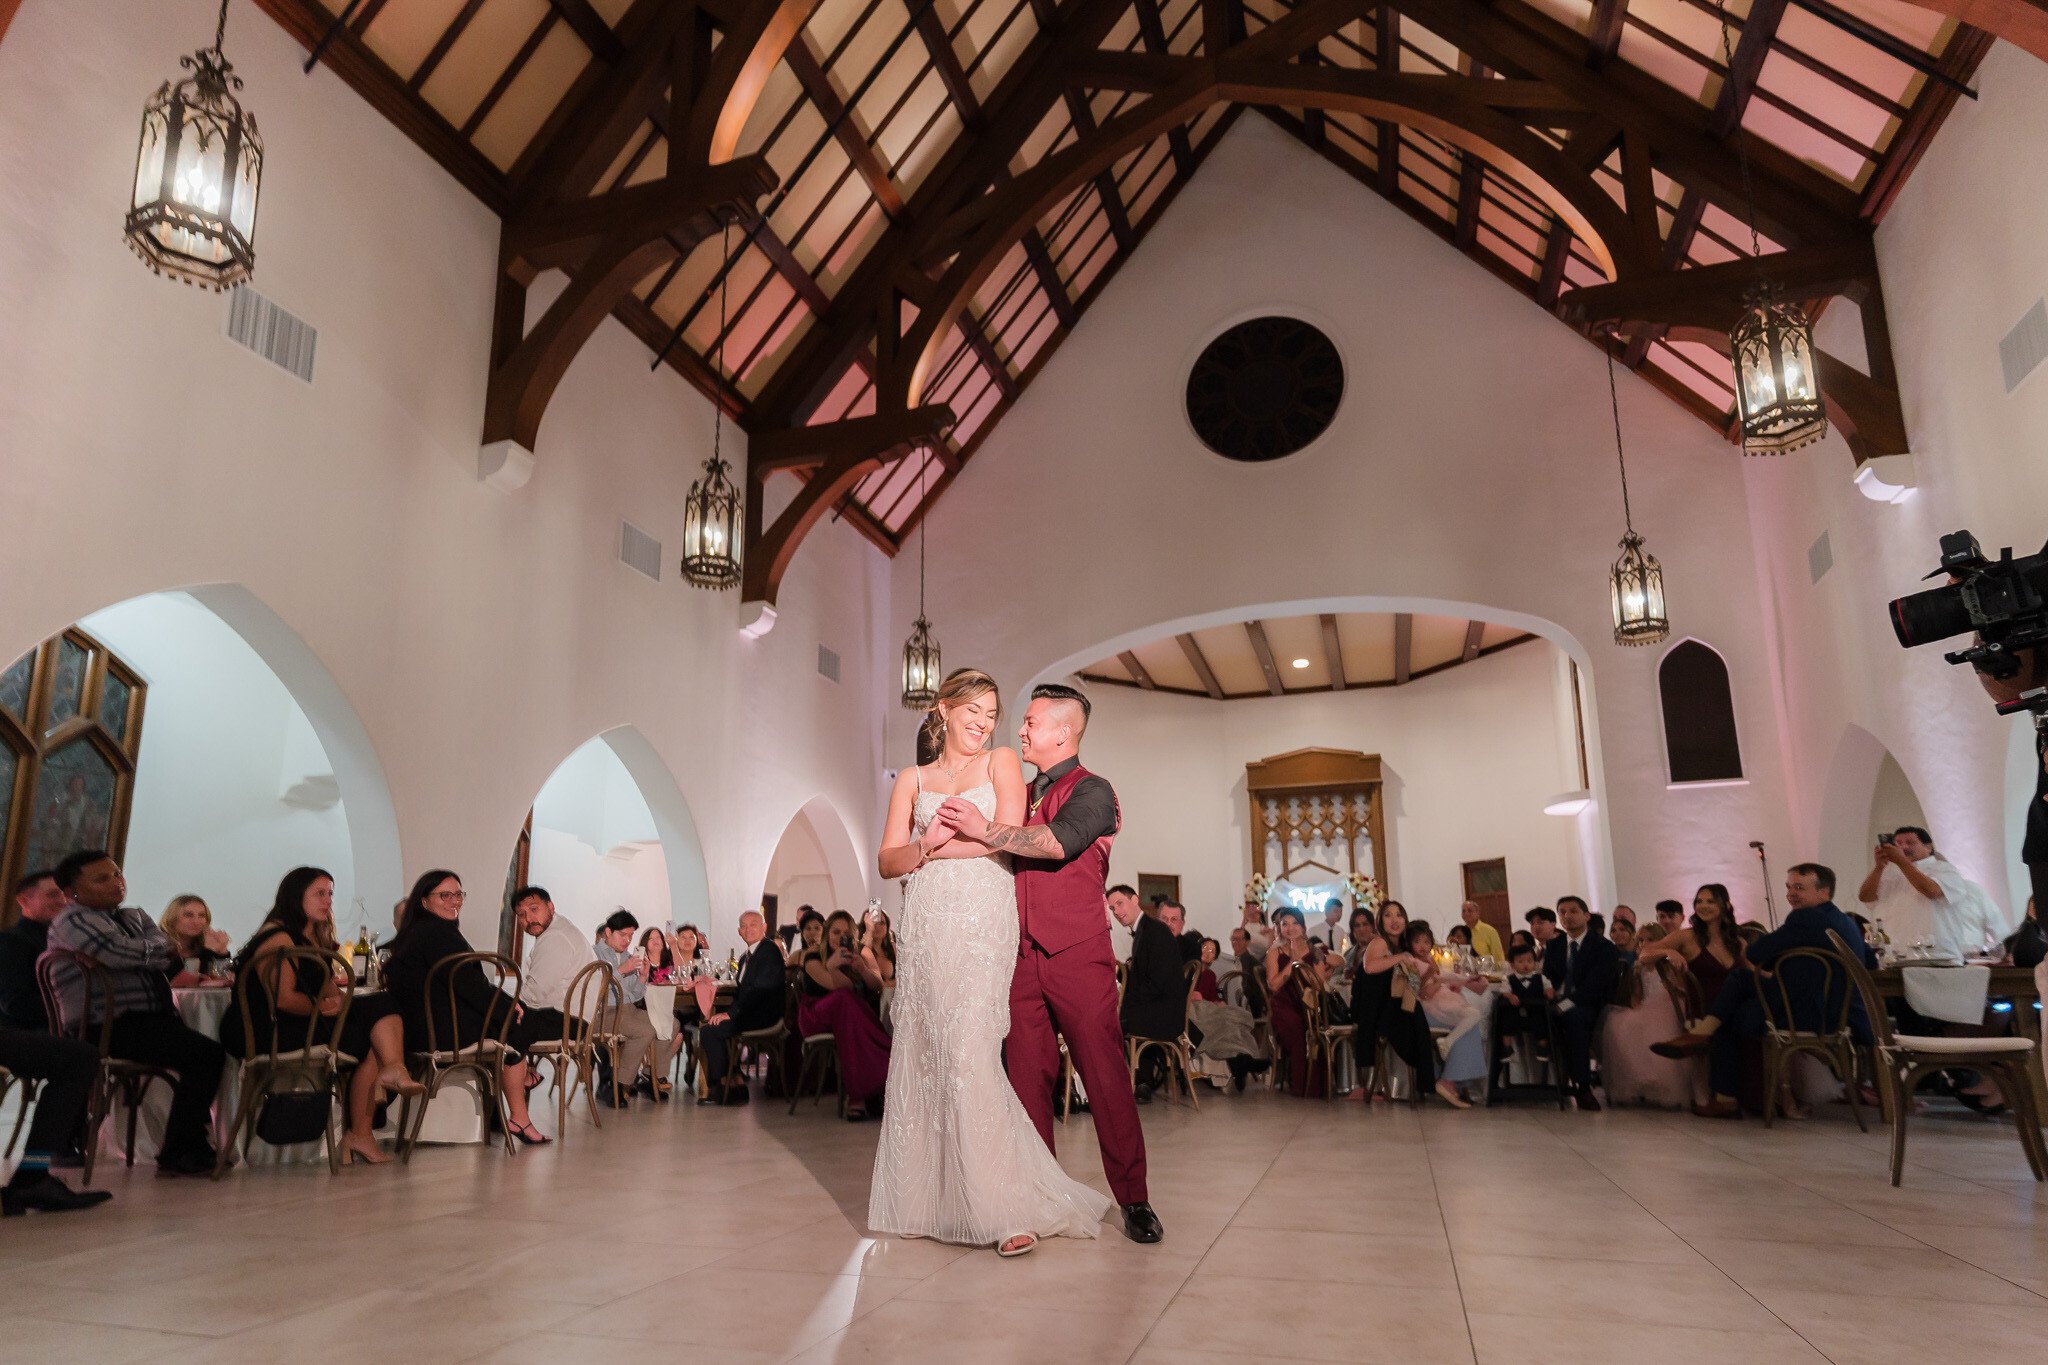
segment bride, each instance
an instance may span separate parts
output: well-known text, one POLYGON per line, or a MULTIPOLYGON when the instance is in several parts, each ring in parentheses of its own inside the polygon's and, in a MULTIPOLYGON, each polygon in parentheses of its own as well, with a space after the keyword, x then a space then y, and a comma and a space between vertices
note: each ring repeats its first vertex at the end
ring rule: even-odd
POLYGON ((898 955, 892 1050, 868 1219, 872 1231, 994 1247, 1005 1257, 1024 1254, 1044 1235, 1094 1237, 1111 1200, 1067 1176, 1036 1131, 1005 1075, 1000 1051, 1009 1028, 1009 992, 1018 952, 1019 920, 1009 860, 961 837, 937 812, 946 797, 960 795, 1001 824, 1022 824, 1027 798, 1017 753, 992 745, 1001 710, 996 684, 986 673, 965 668, 947 676, 923 725, 936 761, 900 773, 892 793, 879 863, 883 877, 907 877, 903 907, 895 927, 898 955))

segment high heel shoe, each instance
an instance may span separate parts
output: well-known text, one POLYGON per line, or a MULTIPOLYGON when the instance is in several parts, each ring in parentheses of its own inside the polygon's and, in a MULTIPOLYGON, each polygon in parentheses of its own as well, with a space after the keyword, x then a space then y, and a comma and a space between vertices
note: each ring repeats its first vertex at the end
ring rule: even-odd
POLYGON ((344 1135, 342 1145, 346 1155, 346 1165, 351 1167, 359 1160, 368 1165, 387 1164, 392 1160, 391 1156, 383 1151, 374 1138, 365 1140, 356 1138, 351 1135, 344 1135))
POLYGON ((997 1244, 997 1254, 1005 1259, 1024 1255, 1033 1250, 1038 1244, 1037 1235, 1029 1233, 1019 1233, 997 1244))
POLYGON ((522 1125, 512 1127, 509 1132, 523 1145, 528 1146, 549 1145, 552 1139, 542 1134, 530 1121, 522 1125))
POLYGON ((394 1064, 379 1070, 377 1084, 386 1092, 403 1096, 417 1096, 424 1093, 425 1087, 402 1066, 394 1064))

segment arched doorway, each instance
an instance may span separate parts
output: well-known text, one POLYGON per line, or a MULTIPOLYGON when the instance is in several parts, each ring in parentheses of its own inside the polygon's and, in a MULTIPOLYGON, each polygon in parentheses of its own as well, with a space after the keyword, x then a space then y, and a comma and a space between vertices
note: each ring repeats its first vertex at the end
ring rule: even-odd
POLYGON ((559 913, 590 935, 616 908, 628 909, 643 924, 693 922, 713 932, 702 848, 692 815, 668 768, 642 734, 632 726, 620 726, 592 738, 567 756, 540 788, 515 850, 514 876, 523 851, 525 880, 548 888, 559 913))
MULTIPOLYGON (((337 930, 349 938, 366 923, 374 935, 388 932, 390 904, 404 891, 395 818, 381 765, 354 709, 302 638, 253 594, 238 585, 218 584, 141 596, 91 614, 44 646, 53 665, 39 723, 61 742, 48 757, 62 776, 80 777, 62 765, 89 742, 98 761, 81 784, 89 795, 113 779, 115 801, 95 803, 76 824, 122 856, 133 901, 152 910, 187 891, 206 898, 218 926, 238 942, 260 922, 282 873, 298 863, 325 867, 337 878, 337 930), (89 719, 97 732, 70 740, 72 730, 89 719), (69 664, 81 687, 66 693, 69 664)), ((69 852, 44 838, 21 852, 44 862, 69 852)), ((27 654, 6 666, 7 677, 23 669, 27 654)))
POLYGON ((1821 859, 1836 870, 1839 885, 1851 886, 1869 869, 1876 834, 1907 825, 1927 827, 1927 820, 1921 802, 1907 774, 1885 745, 1861 725, 1847 723, 1829 767, 1822 800, 1821 859))
POLYGON ((867 881, 860 856, 842 818, 827 797, 813 797, 791 817, 773 853, 763 882, 763 906, 775 909, 775 925, 794 925, 797 908, 808 903, 823 913, 842 908, 857 915, 867 902, 867 881))

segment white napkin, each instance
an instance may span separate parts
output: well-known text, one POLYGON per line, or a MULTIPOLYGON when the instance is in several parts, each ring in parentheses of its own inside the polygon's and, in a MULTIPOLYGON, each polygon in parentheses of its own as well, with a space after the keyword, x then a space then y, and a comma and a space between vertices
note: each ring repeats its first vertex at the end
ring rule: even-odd
POLYGON ((677 988, 672 985, 650 985, 646 988, 645 1002, 651 1025, 658 1040, 665 1042, 672 1037, 675 1027, 674 1006, 677 988))
POLYGON ((1982 1024, 1990 979, 1990 967, 1981 965, 1957 967, 1903 967, 1902 972, 1905 998, 1913 1010, 1926 1017, 1964 1024, 1982 1024))

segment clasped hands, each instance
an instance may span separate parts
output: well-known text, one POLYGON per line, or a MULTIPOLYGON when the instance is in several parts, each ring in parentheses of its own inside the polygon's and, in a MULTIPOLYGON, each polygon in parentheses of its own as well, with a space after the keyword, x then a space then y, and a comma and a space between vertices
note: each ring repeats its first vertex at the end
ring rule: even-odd
POLYGON ((935 813, 922 838, 927 854, 935 852, 951 841, 957 834, 975 842, 982 842, 989 822, 978 806, 955 794, 946 798, 935 813))

